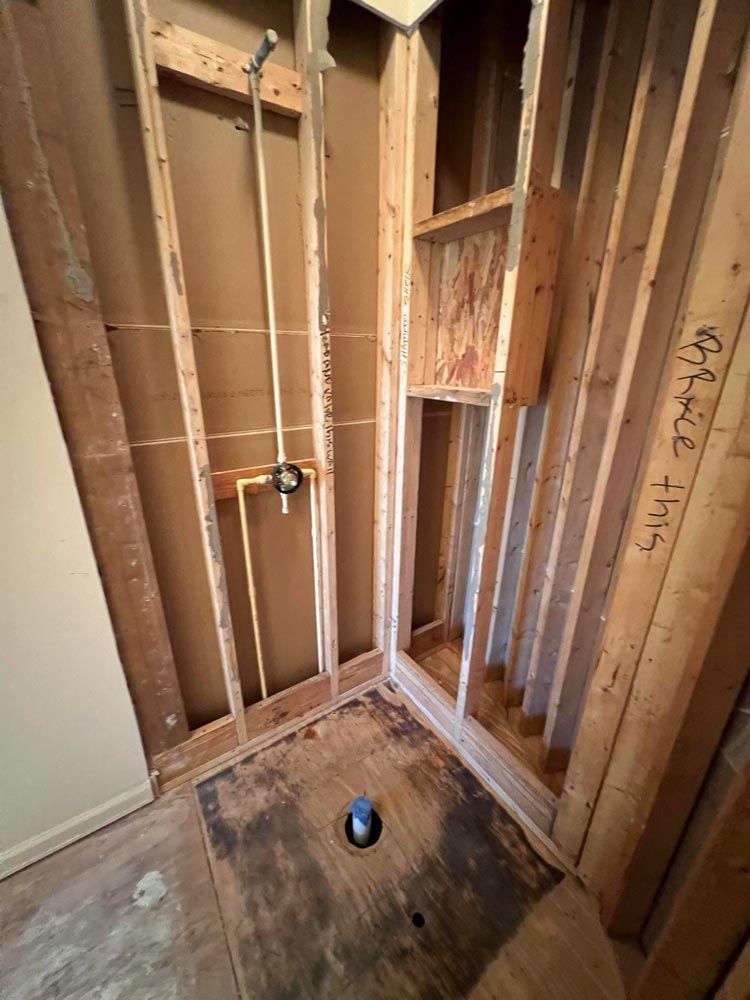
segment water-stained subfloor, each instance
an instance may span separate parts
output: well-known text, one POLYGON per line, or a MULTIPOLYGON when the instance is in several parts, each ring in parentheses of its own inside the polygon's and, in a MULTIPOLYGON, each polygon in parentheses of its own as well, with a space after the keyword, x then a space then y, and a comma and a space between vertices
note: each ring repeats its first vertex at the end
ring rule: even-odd
POLYGON ((420 722, 386 685, 190 788, 173 794, 0 884, 0 997, 117 1000, 355 997, 360 998, 568 998, 608 1000, 625 996, 612 949, 598 921, 594 904, 577 884, 531 846, 521 828, 443 742, 420 722), (383 830, 376 845, 362 851, 348 842, 344 829, 348 803, 363 792, 374 799, 383 830))

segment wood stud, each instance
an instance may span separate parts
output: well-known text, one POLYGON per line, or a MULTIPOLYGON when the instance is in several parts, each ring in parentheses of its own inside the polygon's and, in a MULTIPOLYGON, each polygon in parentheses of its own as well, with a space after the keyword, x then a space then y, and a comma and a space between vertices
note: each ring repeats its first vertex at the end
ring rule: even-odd
MULTIPOLYGON (((606 9, 587 0, 537 0, 531 5, 514 184, 494 191, 500 121, 506 114, 515 57, 488 43, 502 21, 496 8, 486 10, 466 203, 434 213, 440 72, 440 18, 433 13, 409 36, 390 26, 381 30, 378 350, 372 649, 339 666, 338 645, 330 320, 327 269, 323 72, 328 66, 327 5, 319 0, 293 0, 296 70, 269 63, 262 81, 263 107, 297 121, 311 396, 314 482, 320 510, 323 673, 247 708, 243 706, 214 501, 270 467, 211 474, 159 93, 159 73, 240 102, 249 100, 244 52, 149 15, 147 0, 124 0, 143 144, 195 503, 229 713, 190 735, 158 597, 116 389, 111 378, 99 402, 115 416, 97 423, 98 447, 111 450, 129 516, 118 537, 137 549, 141 567, 139 620, 149 625, 143 664, 123 594, 122 569, 101 535, 112 516, 78 447, 87 428, 71 409, 65 351, 44 320, 36 323, 74 460, 148 754, 165 789, 268 739, 390 675, 531 830, 554 841, 599 897, 608 926, 619 933, 641 933, 679 832, 658 816, 709 660, 709 649, 750 535, 750 467, 748 463, 750 350, 747 163, 750 156, 750 57, 740 49, 750 15, 745 0, 613 0, 606 9), (423 415, 433 403, 452 405, 434 620, 412 631, 423 415), (521 731, 542 740, 546 769, 568 771, 561 797, 476 718, 489 663, 502 669, 505 706, 522 704, 521 731), (415 658, 464 635, 455 702, 415 658), (483 326, 451 306, 473 265, 483 303, 483 326), (452 364, 474 336, 482 357, 468 373, 452 364), (602 35, 597 69, 586 65, 589 32, 602 35), (585 134, 574 135, 585 94, 577 89, 591 89, 585 134), (656 860, 643 860, 652 837, 656 860)), ((53 238, 31 216, 70 175, 39 10, 0 0, 4 40, 13 57, 2 70, 4 179, 33 165, 35 143, 45 152, 46 182, 32 195, 6 184, 8 210, 32 303, 83 350, 108 352, 94 291, 78 324, 58 261, 35 263, 31 236, 53 238), (21 115, 21 92, 33 97, 21 115)), ((746 940, 750 915, 727 857, 747 840, 747 761, 743 762, 664 924, 657 928, 636 996, 683 995, 676 955, 709 990, 746 940), (697 913, 720 892, 733 915, 698 958, 697 913)), ((84 272, 88 258, 76 196, 61 203, 84 272)), ((696 773, 675 796, 685 817, 710 751, 707 737, 694 754, 696 773)), ((714 707, 713 727, 726 715, 728 695, 714 707)))

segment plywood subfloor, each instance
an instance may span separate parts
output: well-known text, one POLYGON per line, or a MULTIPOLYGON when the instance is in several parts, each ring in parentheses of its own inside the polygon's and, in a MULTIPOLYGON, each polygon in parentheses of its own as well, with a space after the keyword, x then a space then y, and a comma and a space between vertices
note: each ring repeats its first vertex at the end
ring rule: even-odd
POLYGON ((222 1000, 238 996, 232 966, 210 873, 192 789, 159 801, 38 863, 0 883, 0 999, 7 1000, 222 1000))
POLYGON ((348 704, 294 736, 198 785, 216 888, 243 998, 311 997, 403 998, 452 997, 555 998, 612 998, 624 996, 612 951, 598 922, 595 907, 575 882, 535 853, 520 828, 438 737, 426 729, 387 687, 348 704), (373 797, 383 822, 383 834, 375 847, 363 852, 347 843, 343 830, 347 806, 355 795, 365 792, 373 797))
POLYGON ((388 687, 382 687, 192 788, 171 795, 0 883, 0 996, 5 1000, 257 1000, 264 998, 432 998, 625 1000, 613 951, 599 924, 594 903, 578 884, 532 850, 522 831, 442 741, 423 726, 388 687), (385 828, 379 843, 361 852, 347 843, 342 829, 347 805, 361 791, 373 795, 385 828))
MULTIPOLYGON (((500 742, 507 746, 518 759, 523 762, 557 795, 561 794, 565 772, 545 773, 540 764, 543 748, 541 736, 524 737, 519 732, 517 722, 521 712, 520 708, 507 710, 502 701, 502 678, 493 676, 493 671, 489 671, 483 687, 477 720, 500 742)), ((454 700, 457 695, 461 655, 461 640, 443 644, 417 658, 419 664, 454 700)))

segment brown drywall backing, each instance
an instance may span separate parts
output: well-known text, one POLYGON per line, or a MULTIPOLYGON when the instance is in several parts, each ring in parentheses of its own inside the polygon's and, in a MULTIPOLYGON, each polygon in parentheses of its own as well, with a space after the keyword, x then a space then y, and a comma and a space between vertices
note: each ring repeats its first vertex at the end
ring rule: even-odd
POLYGON ((71 149, 104 320, 108 323, 166 324, 167 317, 154 236, 136 100, 122 7, 120 3, 92 3, 88 0, 58 0, 46 3, 46 13, 55 52, 56 71, 68 126, 71 149))
POLYGON ((446 210, 469 200, 469 194, 473 132, 473 110, 477 85, 479 4, 474 5, 474 16, 468 16, 463 0, 447 0, 441 6, 441 47, 434 208, 435 213, 446 210))
POLYGON ((132 454, 176 664, 189 724, 194 729, 226 714, 228 709, 216 635, 213 625, 208 587, 200 545, 199 530, 190 482, 187 448, 183 441, 175 441, 132 448, 132 454))
MULTIPOLYGON (((270 340, 267 334, 231 331, 202 331, 194 333, 196 361, 199 374, 206 430, 209 435, 229 433, 274 426, 273 402, 270 359, 270 340)), ((277 338, 284 426, 308 425, 311 421, 307 337, 295 335, 281 335, 277 338)), ((275 452, 267 461, 271 461, 276 457, 275 452)))
POLYGON ((373 648, 372 623, 373 537, 375 465, 375 437, 379 171, 379 88, 381 23, 377 17, 346 0, 333 0, 329 20, 330 36, 329 49, 337 65, 324 76, 328 272, 331 310, 336 526, 338 629, 340 663, 373 648))
MULTIPOLYGON (((273 463, 276 458, 276 446, 275 431, 270 427, 265 429, 230 435, 225 435, 208 438, 208 449, 211 468, 213 473, 231 470, 249 468, 273 463)), ((285 429, 285 441, 289 460, 297 462, 312 458, 313 452, 311 427, 285 429)))
MULTIPOLYGON (((334 424, 344 421, 368 419, 375 419, 377 345, 375 336, 360 336, 352 337, 335 335, 331 337, 333 397, 333 412, 334 424)), ((336 486, 338 497, 342 488, 346 486, 345 482, 336 486)))
POLYGON ((435 213, 463 203, 474 197, 513 183, 521 105, 520 74, 531 4, 526 0, 477 0, 469 6, 462 0, 445 0, 438 11, 442 20, 439 100, 435 183, 435 213), (493 20, 491 7, 499 7, 502 29, 497 39, 499 79, 494 94, 497 105, 496 141, 489 166, 487 190, 471 190, 472 156, 475 145, 475 113, 485 104, 488 66, 483 66, 483 37, 493 20))
POLYGON ((337 579, 339 602, 339 661, 344 662, 373 648, 372 624, 373 536, 374 502, 372 457, 375 445, 375 422, 334 426, 334 455, 337 469, 336 508, 337 579))
MULTIPOLYGON (((267 329, 252 132, 252 109, 247 105, 168 79, 160 80, 160 90, 192 325, 267 329)), ((278 329, 305 330, 305 299, 299 194, 297 123, 292 119, 267 112, 263 118, 272 259, 278 329)))
POLYGON ((415 556, 414 591, 412 627, 419 628, 435 618, 435 604, 447 465, 450 440, 451 410, 452 404, 425 399, 423 409, 415 556))
MULTIPOLYGON (((305 485, 289 500, 289 514, 281 513, 281 498, 274 490, 246 496, 246 505, 265 666, 269 694, 275 694, 317 673, 317 657, 312 552, 310 528, 309 483, 305 485)), ((222 500, 217 503, 219 524, 244 698, 248 704, 259 699, 260 694, 249 605, 238 505, 237 500, 222 500)))
POLYGON ((381 24, 378 18, 347 0, 333 0, 329 21, 330 37, 329 48, 337 67, 324 75, 326 180, 328 247, 328 269, 332 332, 374 334, 377 322, 379 136, 379 48, 381 24))
POLYGON ((184 427, 179 402, 177 381, 169 332, 166 328, 161 330, 134 328, 123 330, 109 330, 108 339, 118 386, 125 414, 128 436, 131 445, 142 442, 184 436, 184 427))
MULTIPOLYGON (((201 391, 207 434, 212 435, 272 427, 274 423, 268 335, 264 332, 243 330, 196 330, 194 334, 195 354, 201 382, 201 391)), ((183 428, 168 329, 110 329, 109 340, 127 419, 130 443, 183 436, 183 428)), ((282 401, 285 426, 309 425, 311 420, 306 335, 282 335, 278 339, 282 401)), ((270 463, 275 457, 275 448, 265 461, 270 463)))

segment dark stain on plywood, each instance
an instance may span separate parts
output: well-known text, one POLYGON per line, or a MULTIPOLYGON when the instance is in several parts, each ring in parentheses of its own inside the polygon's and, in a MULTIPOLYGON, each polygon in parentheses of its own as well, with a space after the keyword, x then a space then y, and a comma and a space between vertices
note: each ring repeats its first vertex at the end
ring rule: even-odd
POLYGON ((216 885, 241 988, 246 997, 317 997, 348 995, 394 997, 467 996, 539 901, 562 880, 562 874, 535 855, 520 827, 436 736, 426 729, 386 690, 362 697, 297 734, 201 783, 198 787, 216 885), (343 828, 347 804, 361 791, 373 795, 385 829, 377 845, 359 852, 346 842, 343 828), (411 918, 418 911, 425 923, 417 928, 411 918))

